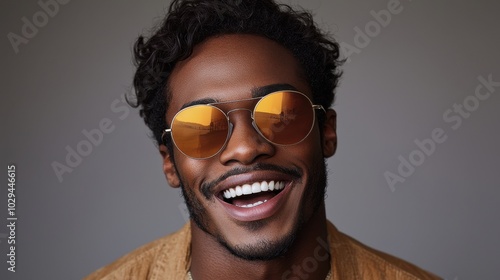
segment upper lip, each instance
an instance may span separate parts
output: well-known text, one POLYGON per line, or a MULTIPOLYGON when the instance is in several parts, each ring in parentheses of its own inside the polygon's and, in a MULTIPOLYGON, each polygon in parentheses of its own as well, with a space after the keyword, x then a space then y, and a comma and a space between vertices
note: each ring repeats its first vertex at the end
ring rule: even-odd
POLYGON ((221 197, 222 192, 228 189, 245 184, 251 184, 255 182, 259 182, 266 181, 268 182, 273 181, 282 181, 286 183, 291 181, 295 179, 292 175, 285 174, 280 172, 272 171, 258 171, 254 172, 246 173, 230 176, 218 184, 213 190, 214 194, 218 197, 221 197))

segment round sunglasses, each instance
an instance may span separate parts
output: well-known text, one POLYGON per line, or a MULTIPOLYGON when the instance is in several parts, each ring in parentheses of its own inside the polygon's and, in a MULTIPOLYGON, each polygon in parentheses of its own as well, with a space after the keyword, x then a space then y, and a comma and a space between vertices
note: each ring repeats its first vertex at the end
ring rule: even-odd
POLYGON ((316 108, 326 112, 322 105, 314 105, 306 95, 300 92, 288 90, 273 92, 261 97, 189 106, 177 112, 173 118, 169 129, 164 130, 162 138, 169 132, 175 146, 186 156, 197 159, 206 159, 217 155, 226 145, 231 135, 233 125, 229 119, 229 114, 236 111, 245 110, 251 112, 252 124, 256 131, 270 143, 278 145, 292 145, 302 142, 310 133, 314 124, 316 108), (239 108, 228 110, 226 114, 223 110, 227 105, 237 102, 247 102, 254 103, 253 111, 246 108, 239 108))

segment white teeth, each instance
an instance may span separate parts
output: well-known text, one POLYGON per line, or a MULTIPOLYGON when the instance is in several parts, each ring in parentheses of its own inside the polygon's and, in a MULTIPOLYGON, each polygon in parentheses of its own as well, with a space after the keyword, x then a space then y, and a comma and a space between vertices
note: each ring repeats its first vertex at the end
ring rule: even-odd
POLYGON ((265 181, 263 181, 260 186, 261 191, 265 191, 264 192, 269 190, 269 186, 267 182, 265 181))
POLYGON ((279 182, 275 184, 275 189, 280 190, 284 188, 284 184, 283 182, 279 182))
POLYGON ((253 183, 252 186, 252 193, 257 193, 261 192, 261 184, 256 182, 257 183, 253 183))
POLYGON ((266 200, 262 201, 259 201, 255 203, 246 205, 242 205, 238 207, 246 208, 249 208, 257 206, 262 204, 268 201, 266 200))
POLYGON ((237 186, 229 189, 223 192, 223 196, 227 199, 234 198, 238 196, 246 195, 263 192, 278 190, 282 190, 284 187, 284 182, 277 181, 276 183, 273 181, 267 182, 266 180, 261 182, 256 182, 252 184, 245 184, 241 186, 237 186))
POLYGON ((242 186, 243 193, 244 195, 251 194, 252 194, 252 187, 248 184, 246 184, 242 186))

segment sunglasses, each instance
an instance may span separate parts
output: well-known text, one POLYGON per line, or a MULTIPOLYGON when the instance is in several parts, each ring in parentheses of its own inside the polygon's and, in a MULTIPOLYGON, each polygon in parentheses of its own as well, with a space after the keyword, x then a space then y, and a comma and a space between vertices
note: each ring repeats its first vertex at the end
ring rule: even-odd
POLYGON ((196 159, 205 159, 215 156, 225 147, 231 135, 233 126, 229 119, 229 113, 244 110, 251 112, 252 124, 256 131, 270 143, 278 145, 291 145, 299 143, 307 137, 313 128, 316 108, 325 111, 322 105, 313 105, 310 99, 304 94, 300 92, 287 90, 270 93, 262 97, 190 106, 181 110, 173 117, 170 128, 163 131, 162 139, 169 132, 175 145, 184 155, 196 159), (230 109, 226 114, 223 110, 227 105, 237 102, 247 102, 254 106, 252 112, 250 105, 245 108, 230 109))

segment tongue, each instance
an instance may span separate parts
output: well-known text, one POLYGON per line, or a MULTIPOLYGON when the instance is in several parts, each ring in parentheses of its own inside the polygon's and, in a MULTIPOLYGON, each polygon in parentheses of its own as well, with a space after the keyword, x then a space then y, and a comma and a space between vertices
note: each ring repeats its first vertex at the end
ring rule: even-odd
POLYGON ((241 207, 241 206, 245 206, 251 204, 253 204, 260 201, 264 202, 265 200, 269 200, 274 197, 277 194, 273 192, 267 192, 263 193, 259 193, 257 194, 238 196, 240 197, 233 198, 232 203, 233 205, 241 207))

